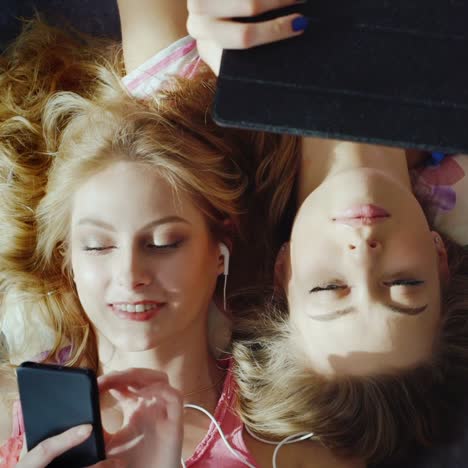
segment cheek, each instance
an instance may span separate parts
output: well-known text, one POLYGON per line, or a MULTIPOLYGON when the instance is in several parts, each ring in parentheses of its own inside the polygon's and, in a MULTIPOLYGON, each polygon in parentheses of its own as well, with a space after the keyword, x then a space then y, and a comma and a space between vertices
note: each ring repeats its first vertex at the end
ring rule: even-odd
POLYGON ((99 295, 104 291, 104 287, 108 279, 107 270, 102 261, 98 262, 97 259, 76 257, 72 256, 72 264, 75 283, 80 300, 86 309, 86 304, 90 299, 99 295))
POLYGON ((431 243, 420 233, 412 235, 408 234, 403 234, 391 244, 391 248, 390 250, 394 261, 398 262, 397 269, 414 269, 427 274, 432 271, 435 267, 434 257, 431 249, 432 247, 431 243))
POLYGON ((292 276, 302 283, 305 288, 308 288, 313 281, 320 282, 324 280, 323 276, 328 272, 336 267, 336 264, 330 261, 331 258, 336 258, 342 255, 344 246, 346 246, 345 239, 334 231, 324 230, 319 232, 316 228, 315 232, 311 232, 306 236, 297 237, 296 239, 291 239, 292 252, 290 261, 292 269, 292 276))
POLYGON ((175 257, 160 262, 156 267, 157 271, 158 281, 165 289, 172 290, 187 290, 187 288, 203 288, 203 284, 215 282, 217 277, 217 256, 206 249, 191 248, 185 250, 175 257))

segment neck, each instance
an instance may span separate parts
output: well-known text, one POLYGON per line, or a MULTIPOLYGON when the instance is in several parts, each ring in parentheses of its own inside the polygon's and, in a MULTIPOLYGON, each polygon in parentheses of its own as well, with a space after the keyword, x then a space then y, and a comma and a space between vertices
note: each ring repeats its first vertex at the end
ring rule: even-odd
POLYGON ((119 371, 134 367, 150 369, 166 373, 172 386, 180 391, 183 395, 187 395, 186 402, 197 403, 204 403, 208 406, 216 405, 218 388, 224 373, 219 368, 208 347, 207 327, 206 320, 200 320, 193 323, 185 330, 179 331, 175 340, 173 335, 162 341, 152 348, 142 351, 130 351, 119 349, 101 334, 97 334, 99 362, 99 375, 114 371, 119 371))
POLYGON ((341 172, 362 168, 367 168, 385 171, 411 190, 411 186, 406 151, 402 149, 357 143, 315 138, 304 138, 302 144, 302 156, 298 190, 298 199, 299 205, 329 177, 333 177, 341 172))

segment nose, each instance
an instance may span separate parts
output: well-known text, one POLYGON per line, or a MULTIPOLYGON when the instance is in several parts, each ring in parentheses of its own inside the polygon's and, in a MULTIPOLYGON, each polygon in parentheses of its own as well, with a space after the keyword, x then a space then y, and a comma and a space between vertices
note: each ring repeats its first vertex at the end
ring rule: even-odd
POLYGON ((117 281, 119 285, 124 287, 129 290, 133 290, 142 288, 151 284, 153 279, 150 271, 143 255, 136 249, 130 249, 126 252, 122 252, 117 270, 117 281))

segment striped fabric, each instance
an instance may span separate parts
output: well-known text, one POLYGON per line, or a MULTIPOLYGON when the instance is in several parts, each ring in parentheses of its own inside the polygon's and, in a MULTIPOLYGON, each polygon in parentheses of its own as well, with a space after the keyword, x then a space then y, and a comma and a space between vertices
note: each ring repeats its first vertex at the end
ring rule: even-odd
POLYGON ((151 58, 141 65, 127 76, 123 78, 123 83, 130 93, 134 96, 144 98, 163 88, 165 84, 170 77, 175 75, 190 78, 197 72, 200 62, 195 40, 188 36, 174 43, 151 58))

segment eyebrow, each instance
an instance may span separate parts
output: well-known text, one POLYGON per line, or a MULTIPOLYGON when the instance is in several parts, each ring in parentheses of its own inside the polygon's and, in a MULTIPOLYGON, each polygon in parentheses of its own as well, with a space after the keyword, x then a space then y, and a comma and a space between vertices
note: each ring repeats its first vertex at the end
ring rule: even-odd
MULTIPOLYGON (((349 314, 358 312, 355 307, 350 307, 343 309, 334 311, 329 313, 318 315, 309 315, 310 318, 317 321, 330 321, 349 314)), ((423 312, 428 308, 428 304, 424 305, 424 306, 416 308, 409 308, 394 306, 386 306, 391 310, 396 313, 414 316, 419 314, 423 312)))
MULTIPOLYGON (((141 230, 147 230, 164 224, 175 223, 179 223, 192 224, 185 219, 178 216, 168 216, 163 218, 153 221, 144 226, 141 230)), ((77 226, 90 225, 98 227, 107 230, 115 232, 116 230, 112 225, 107 223, 100 220, 89 218, 83 218, 78 221, 77 226)))

